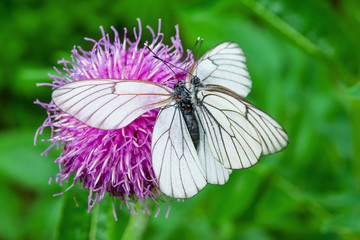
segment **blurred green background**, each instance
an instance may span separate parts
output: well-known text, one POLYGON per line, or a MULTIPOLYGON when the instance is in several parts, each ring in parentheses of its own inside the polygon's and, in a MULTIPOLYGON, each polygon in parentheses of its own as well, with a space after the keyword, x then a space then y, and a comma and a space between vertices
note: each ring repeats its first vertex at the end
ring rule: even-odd
MULTIPOLYGON (((356 0, 244 0, 204 1, 198 0, 146 1, 46 1, 0 1, 0 99, 1 103, 0 136, 0 239, 122 239, 131 239, 131 234, 143 234, 144 239, 345 239, 360 239, 360 102, 359 68, 360 50, 360 2, 356 0), (61 152, 53 149, 47 157, 39 155, 50 145, 39 141, 33 146, 33 134, 46 118, 46 111, 32 102, 36 99, 46 103, 50 101, 51 91, 50 87, 36 87, 36 83, 52 81, 47 75, 61 58, 69 59, 72 47, 77 44, 88 50, 93 46, 84 37, 100 39, 99 25, 112 35, 111 24, 121 32, 124 26, 131 32, 133 27, 137 27, 136 17, 142 20, 145 40, 151 38, 144 25, 149 25, 157 29, 158 18, 162 18, 162 31, 168 44, 175 32, 174 25, 179 24, 181 37, 185 48, 191 48, 199 35, 204 38, 203 52, 223 41, 229 40, 240 43, 248 59, 248 68, 253 81, 253 89, 248 99, 274 117, 284 126, 290 136, 290 145, 281 153, 261 158, 260 163, 251 169, 234 171, 226 186, 208 186, 194 198, 182 202, 172 201, 169 218, 165 220, 166 204, 161 204, 162 209, 158 218, 141 216, 130 218, 126 209, 117 210, 119 221, 113 219, 111 202, 108 196, 89 213, 86 212, 88 191, 79 191, 76 196, 79 206, 75 205, 73 198, 76 187, 62 196, 51 196, 66 189, 54 183, 48 184, 48 178, 58 172, 57 166, 53 162, 61 152), (127 228, 128 220, 139 225, 133 232, 127 228)), ((49 138, 49 132, 45 132, 42 138, 49 138)))

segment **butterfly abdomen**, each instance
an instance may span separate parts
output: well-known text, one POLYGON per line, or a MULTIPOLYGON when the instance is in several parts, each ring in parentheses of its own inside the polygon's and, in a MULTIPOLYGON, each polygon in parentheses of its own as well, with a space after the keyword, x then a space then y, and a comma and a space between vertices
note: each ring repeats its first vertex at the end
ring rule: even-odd
POLYGON ((174 88, 174 92, 173 95, 176 100, 185 120, 187 128, 189 132, 193 143, 196 149, 198 149, 197 148, 199 144, 199 130, 198 125, 192 105, 192 103, 190 93, 185 87, 184 83, 180 81, 179 81, 175 84, 174 88))
POLYGON ((191 136, 192 142, 193 142, 196 149, 198 148, 199 142, 199 129, 198 125, 194 112, 192 108, 190 108, 183 111, 182 111, 186 124, 187 127, 191 136))

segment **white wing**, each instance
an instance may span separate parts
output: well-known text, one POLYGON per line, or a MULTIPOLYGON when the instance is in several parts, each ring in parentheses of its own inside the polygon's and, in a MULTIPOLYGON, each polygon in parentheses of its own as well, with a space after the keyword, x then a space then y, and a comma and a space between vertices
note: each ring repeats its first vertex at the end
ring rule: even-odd
POLYGON ((165 106, 159 113, 154 128, 152 140, 152 161, 153 169, 161 191, 168 196, 176 198, 189 198, 193 196, 203 189, 207 183, 199 161, 197 153, 187 128, 181 112, 175 101, 171 105, 165 106))
POLYGON ((118 129, 126 126, 142 114, 152 109, 163 106, 171 102, 171 95, 172 89, 165 86, 148 81, 140 80, 93 79, 91 80, 80 80, 65 85, 58 88, 53 91, 52 98, 55 104, 63 111, 92 127, 102 129, 118 129))
POLYGON ((207 52, 193 65, 189 71, 192 75, 188 74, 187 79, 188 87, 190 87, 191 76, 194 75, 200 78, 206 85, 211 84, 219 85, 231 89, 240 96, 246 97, 251 90, 252 82, 246 66, 246 59, 242 50, 237 43, 231 42, 225 42, 216 46, 207 52))
POLYGON ((200 138, 198 149, 198 156, 208 183, 213 184, 221 185, 225 184, 228 180, 229 176, 232 172, 231 170, 225 168, 220 162, 215 159, 209 147, 208 139, 207 138, 206 134, 202 128, 200 124, 199 126, 199 130, 200 138))
POLYGON ((283 127, 270 116, 250 103, 244 100, 245 101, 241 101, 246 105, 247 111, 247 118, 249 121, 255 128, 259 132, 262 148, 262 155, 266 155, 275 153, 280 151, 284 149, 288 144, 289 139, 287 134, 283 127))
POLYGON ((233 169, 247 168, 257 163, 262 151, 260 138, 256 130, 246 117, 246 109, 245 105, 233 97, 222 92, 223 88, 214 88, 206 87, 200 89, 197 94, 199 104, 195 107, 197 116, 208 138, 210 148, 215 158, 226 168, 233 169))
POLYGON ((234 169, 250 167, 256 163, 261 155, 273 153, 284 149, 288 143, 288 137, 285 131, 274 119, 231 91, 219 86, 209 86, 199 89, 196 97, 199 103, 196 107, 196 113, 209 139, 209 146, 215 158, 227 168, 234 169))

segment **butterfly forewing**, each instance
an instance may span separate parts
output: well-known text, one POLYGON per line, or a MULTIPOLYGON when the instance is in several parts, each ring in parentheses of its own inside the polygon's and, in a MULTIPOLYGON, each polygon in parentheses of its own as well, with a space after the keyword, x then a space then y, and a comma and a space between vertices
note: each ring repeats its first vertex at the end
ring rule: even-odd
POLYGON ((95 80, 81 80, 67 84, 54 90, 52 97, 55 104, 63 111, 92 127, 102 129, 119 129, 126 126, 142 114, 152 109, 166 105, 171 102, 171 97, 172 89, 162 85, 147 81, 139 80, 131 80, 97 79, 95 80))
POLYGON ((187 77, 188 86, 190 86, 190 81, 192 76, 195 75, 201 79, 205 85, 210 84, 216 84, 231 89, 241 96, 246 97, 251 90, 252 82, 246 66, 246 59, 239 45, 233 42, 225 42, 216 46, 203 55, 192 67, 187 77))
POLYGON ((206 181, 198 156, 182 114, 176 102, 167 106, 160 110, 154 128, 152 140, 152 159, 153 169, 161 191, 168 196, 178 198, 188 198, 193 196, 205 187, 206 181))

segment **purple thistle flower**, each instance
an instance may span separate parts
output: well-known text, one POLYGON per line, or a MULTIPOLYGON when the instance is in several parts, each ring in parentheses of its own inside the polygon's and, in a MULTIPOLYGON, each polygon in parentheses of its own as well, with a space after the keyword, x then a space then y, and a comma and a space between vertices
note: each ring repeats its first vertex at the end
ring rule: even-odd
MULTIPOLYGON (((121 200, 120 209, 124 202, 131 214, 137 214, 137 210, 130 209, 129 202, 138 203, 144 213, 150 214, 145 201, 149 198, 153 200, 158 207, 157 216, 160 210, 157 200, 166 201, 169 205, 166 217, 169 213, 170 204, 159 191, 157 182, 152 169, 151 158, 151 137, 158 109, 152 110, 144 114, 122 129, 114 130, 103 130, 90 127, 71 116, 59 110, 52 100, 49 104, 38 101, 34 102, 46 109, 48 115, 42 126, 40 126, 35 136, 35 140, 47 126, 51 128, 51 137, 47 140, 41 140, 51 142, 50 147, 42 153, 47 155, 52 147, 63 145, 64 152, 54 161, 59 164, 59 173, 54 177, 57 183, 61 184, 73 178, 72 184, 65 192, 79 181, 85 189, 89 189, 88 206, 89 212, 94 205, 102 200, 107 191, 113 199, 115 197, 121 200)), ((101 28, 102 38, 98 41, 84 38, 93 42, 94 46, 91 51, 86 51, 76 45, 72 51, 71 61, 62 60, 58 62, 63 65, 63 71, 54 68, 59 75, 55 76, 49 74, 53 81, 51 84, 43 83, 38 86, 50 86, 55 89, 73 81, 104 78, 117 79, 135 79, 152 81, 171 87, 179 79, 184 79, 187 68, 192 65, 193 59, 189 50, 186 59, 182 60, 184 52, 179 35, 178 26, 174 26, 177 34, 171 38, 172 46, 168 46, 163 43, 163 35, 160 31, 161 20, 156 34, 151 28, 147 27, 153 37, 152 42, 147 45, 162 59, 174 66, 173 71, 159 60, 155 59, 146 47, 139 48, 142 30, 139 18, 139 32, 134 28, 135 41, 131 42, 127 37, 127 28, 124 29, 124 36, 121 42, 117 31, 112 27, 114 34, 114 42, 110 41, 109 35, 101 28)), ((116 216, 114 207, 114 216, 116 216)))

